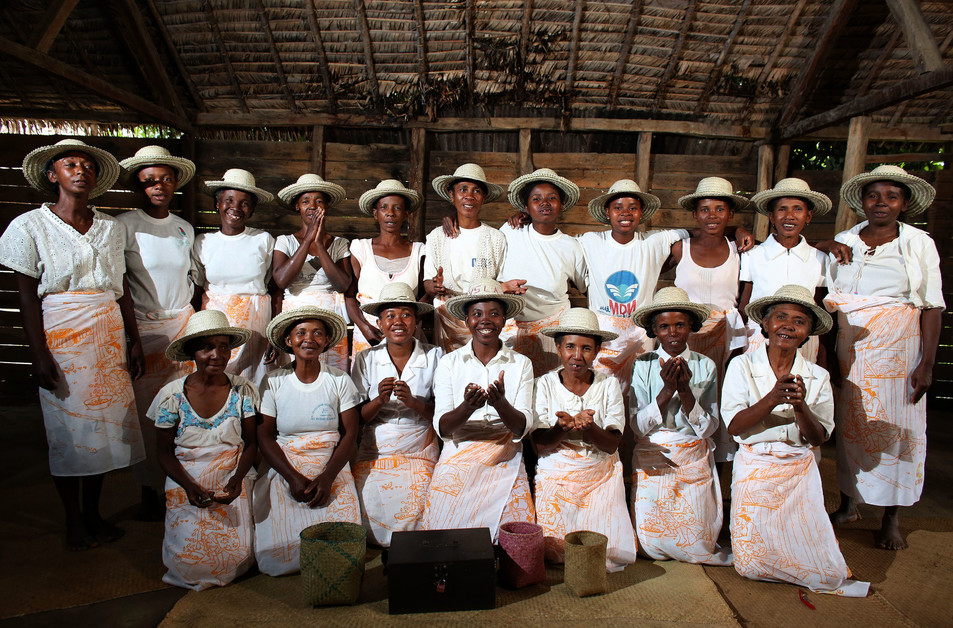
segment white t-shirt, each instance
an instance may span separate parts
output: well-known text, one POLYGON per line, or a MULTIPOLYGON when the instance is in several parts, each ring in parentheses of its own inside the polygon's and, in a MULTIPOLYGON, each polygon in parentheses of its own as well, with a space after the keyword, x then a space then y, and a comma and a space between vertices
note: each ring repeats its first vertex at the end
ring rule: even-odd
POLYGON ((587 232, 577 238, 583 250, 588 271, 588 303, 591 310, 604 315, 628 318, 636 308, 649 305, 653 302, 658 279, 662 266, 668 257, 673 243, 690 235, 684 230, 666 230, 647 233, 636 233, 634 239, 626 244, 620 244, 611 236, 611 231, 587 232))
POLYGON ((442 226, 436 228, 427 236, 424 278, 430 281, 437 273, 438 267, 443 266, 444 286, 462 293, 467 292, 473 276, 495 278, 504 261, 506 253, 506 239, 500 231, 482 223, 479 227, 472 229, 460 228, 460 232, 456 238, 451 239, 444 236, 442 226), (486 246, 481 245, 485 240, 486 246))
POLYGON ((291 366, 267 373, 261 383, 261 415, 275 417, 279 436, 292 436, 312 432, 338 429, 340 413, 358 405, 360 398, 351 378, 341 370, 322 363, 318 377, 314 382, 307 384, 300 381, 291 366))
POLYGON ((531 226, 513 230, 507 223, 500 230, 507 239, 507 255, 499 279, 500 283, 514 279, 525 279, 524 308, 516 318, 522 321, 536 321, 553 315, 569 305, 567 281, 571 280, 581 292, 587 290, 586 262, 582 247, 577 239, 567 235, 558 230, 553 235, 545 236, 540 234, 531 226))
MULTIPOLYGON (((336 291, 317 257, 309 254, 306 259, 298 275, 288 286, 285 291, 285 297, 299 296, 305 293, 328 293, 336 291)), ((276 241, 274 250, 281 252, 290 259, 297 252, 301 245, 295 235, 280 235, 276 241)), ((336 264, 339 260, 350 256, 347 239, 334 236, 328 250, 329 255, 336 264)))
POLYGON ((741 254, 740 281, 753 283, 750 301, 772 295, 784 285, 794 284, 802 286, 813 293, 817 287, 826 286, 827 256, 808 244, 802 235, 798 244, 789 250, 782 246, 771 233, 764 242, 753 249, 741 254))
MULTIPOLYGON (((600 427, 607 430, 623 431, 625 422, 623 400, 620 383, 617 378, 596 372, 592 383, 587 391, 580 397, 567 389, 560 380, 559 373, 563 370, 560 368, 543 375, 535 381, 535 399, 536 429, 548 429, 559 423, 555 412, 562 411, 574 416, 584 410, 594 410, 593 421, 600 427)), ((609 455, 579 435, 569 433, 562 442, 590 456, 602 456, 609 455)))
MULTIPOLYGON (((413 396, 425 402, 433 399, 433 382, 438 362, 444 354, 441 348, 421 342, 415 338, 413 351, 404 368, 402 373, 398 374, 397 369, 387 351, 387 341, 360 352, 355 359, 351 372, 351 377, 362 400, 365 401, 378 396, 378 386, 383 379, 391 377, 404 381, 410 389, 413 396)), ((403 404, 393 393, 388 401, 384 404, 372 422, 379 423, 409 424, 418 423, 424 420, 420 415, 403 404)))
POLYGON ((270 276, 272 257, 275 241, 271 235, 264 231, 247 226, 241 234, 229 236, 219 231, 201 234, 196 237, 194 247, 198 270, 195 283, 216 294, 225 295, 247 294, 260 295, 267 293, 267 281, 270 276))
POLYGON ((93 222, 86 234, 81 234, 62 220, 44 203, 42 207, 29 211, 14 218, 0 238, 0 264, 20 273, 39 280, 38 295, 41 300, 48 294, 78 291, 113 291, 117 299, 123 295, 122 281, 125 268, 123 249, 125 240, 122 227, 115 219, 93 208, 93 222))
POLYGON ((125 258, 129 287, 136 311, 144 313, 168 310, 180 310, 189 305, 194 290, 189 274, 193 269, 192 251, 195 238, 193 228, 188 222, 173 214, 161 219, 153 218, 140 208, 120 215, 116 218, 125 230, 125 258))

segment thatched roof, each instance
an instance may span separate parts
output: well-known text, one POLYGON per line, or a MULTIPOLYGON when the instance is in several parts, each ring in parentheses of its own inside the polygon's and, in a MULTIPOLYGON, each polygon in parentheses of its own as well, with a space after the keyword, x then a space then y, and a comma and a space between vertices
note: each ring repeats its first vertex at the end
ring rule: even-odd
POLYGON ((784 135, 790 124, 839 107, 848 109, 866 101, 875 124, 937 127, 953 119, 950 69, 953 16, 949 3, 892 0, 895 13, 881 0, 633 0, 629 2, 548 0, 107 0, 80 3, 76 0, 6 0, 0 10, 0 116, 161 122, 179 128, 234 126, 289 126, 328 123, 398 125, 411 120, 431 122, 449 117, 549 118, 563 126, 585 117, 682 121, 784 135))

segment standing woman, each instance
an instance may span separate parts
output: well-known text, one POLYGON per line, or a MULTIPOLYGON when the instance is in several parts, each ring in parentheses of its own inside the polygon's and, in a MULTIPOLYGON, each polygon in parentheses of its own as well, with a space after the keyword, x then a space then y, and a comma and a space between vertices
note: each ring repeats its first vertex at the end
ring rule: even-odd
POLYGON ((841 189, 841 197, 866 220, 834 238, 852 248, 853 260, 850 264, 828 264, 826 307, 838 313, 837 361, 830 360, 832 369, 845 370, 837 401, 838 479, 842 495, 840 509, 831 515, 835 526, 858 519, 857 502, 885 507, 881 530, 876 535, 876 546, 893 551, 908 547, 899 527, 898 507, 916 504, 922 492, 926 449, 926 393, 931 384, 945 301, 942 294, 940 262, 934 240, 925 232, 904 222, 928 209, 936 193, 930 184, 896 166, 884 165, 849 179, 841 189))
MULTIPOLYGON (((339 185, 325 181, 317 174, 302 174, 295 183, 280 190, 278 196, 284 204, 301 215, 302 226, 295 234, 278 236, 273 255, 273 275, 276 286, 284 290, 282 312, 308 305, 332 311, 341 316, 345 315, 344 294, 351 282, 348 245, 347 239, 327 234, 327 212, 345 198, 345 189, 339 185)), ((322 355, 322 360, 345 372, 349 371, 347 334, 341 340, 322 355)))
POLYGON ((125 258, 127 277, 145 357, 145 370, 142 377, 133 382, 137 408, 147 459, 135 467, 137 479, 142 489, 142 510, 139 516, 148 520, 160 520, 162 512, 159 496, 164 490, 165 477, 155 458, 155 430, 146 413, 154 397, 164 385, 189 373, 193 367, 190 362, 174 362, 165 356, 167 346, 183 333, 188 319, 194 311, 191 305, 194 290, 190 275, 194 265, 192 255, 194 233, 192 225, 169 211, 176 192, 189 182, 195 173, 195 164, 188 159, 172 156, 166 148, 153 145, 141 148, 134 156, 120 162, 130 188, 141 194, 141 208, 120 214, 117 219, 125 230, 125 258))
POLYGON ((258 204, 273 200, 273 195, 255 185, 255 178, 250 172, 240 169, 231 169, 225 172, 222 180, 206 182, 206 188, 213 195, 221 223, 219 231, 200 234, 195 240, 194 253, 198 263, 195 280, 196 284, 205 290, 202 300, 202 309, 214 309, 224 312, 233 326, 248 329, 252 335, 245 344, 234 350, 228 368, 229 373, 239 374, 258 385, 267 369, 263 359, 268 347, 264 332, 272 314, 272 303, 268 290, 275 239, 266 232, 246 225, 258 204))
POLYGON ((361 312, 360 305, 374 301, 385 284, 396 282, 408 284, 418 296, 423 288, 423 259, 425 251, 424 244, 420 242, 412 242, 401 233, 411 214, 420 207, 420 197, 416 191, 407 188, 397 180, 382 180, 374 189, 364 192, 359 199, 359 208, 363 213, 374 217, 379 227, 379 233, 375 238, 353 240, 350 247, 351 262, 354 278, 346 300, 348 316, 353 323, 352 357, 370 346, 378 344, 383 338, 374 316, 361 312))
POLYGON ((58 199, 14 218, 0 238, 0 263, 14 271, 17 280, 25 333, 32 353, 49 448, 50 469, 66 514, 68 550, 84 550, 120 538, 124 531, 102 519, 98 506, 105 472, 142 462, 144 455, 128 365, 134 379, 142 375, 143 357, 132 301, 124 279, 123 230, 119 223, 88 204, 89 199, 105 193, 119 177, 119 162, 107 152, 72 138, 31 151, 23 161, 23 173, 33 187, 58 199))

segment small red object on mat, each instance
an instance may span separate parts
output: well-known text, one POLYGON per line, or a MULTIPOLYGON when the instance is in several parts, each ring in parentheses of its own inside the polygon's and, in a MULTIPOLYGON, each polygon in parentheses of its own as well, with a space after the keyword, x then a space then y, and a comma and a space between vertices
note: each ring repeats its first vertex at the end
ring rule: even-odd
POLYGON ((803 603, 812 610, 816 609, 815 605, 810 602, 807 598, 804 590, 799 590, 798 594, 801 601, 803 603))

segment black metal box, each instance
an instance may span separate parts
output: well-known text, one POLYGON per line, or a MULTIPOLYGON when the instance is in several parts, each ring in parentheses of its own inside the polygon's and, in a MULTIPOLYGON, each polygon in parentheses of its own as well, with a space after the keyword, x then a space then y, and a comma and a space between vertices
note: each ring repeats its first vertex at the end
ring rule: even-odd
POLYGON ((416 613, 490 609, 495 608, 495 554, 488 528, 395 532, 392 536, 387 568, 390 614, 416 613))

